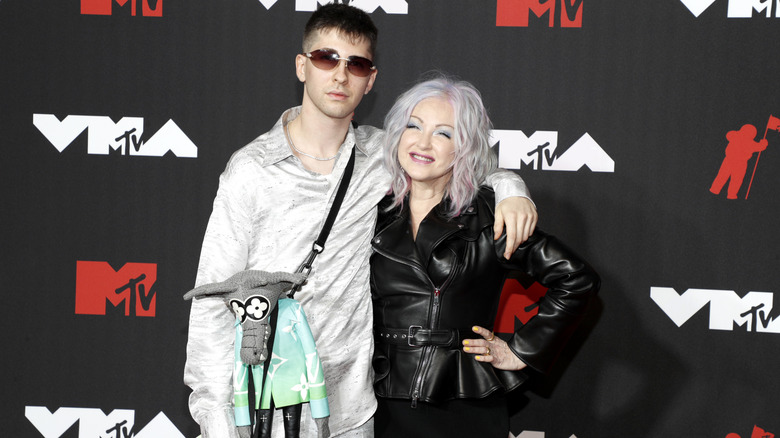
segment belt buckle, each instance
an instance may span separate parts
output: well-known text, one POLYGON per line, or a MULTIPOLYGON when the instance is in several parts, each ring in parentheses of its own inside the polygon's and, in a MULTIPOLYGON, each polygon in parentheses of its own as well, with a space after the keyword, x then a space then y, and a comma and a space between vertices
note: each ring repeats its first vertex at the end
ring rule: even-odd
POLYGON ((408 329, 407 344, 412 347, 416 347, 417 345, 412 344, 412 340, 414 335, 413 333, 413 329, 418 329, 416 330, 422 329, 422 326, 418 325, 410 325, 408 329))

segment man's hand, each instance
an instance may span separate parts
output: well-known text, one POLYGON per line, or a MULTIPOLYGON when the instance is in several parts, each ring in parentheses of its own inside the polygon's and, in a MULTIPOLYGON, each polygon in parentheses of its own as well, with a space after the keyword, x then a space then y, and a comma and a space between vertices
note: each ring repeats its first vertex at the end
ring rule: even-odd
POLYGON ((505 226, 507 236, 504 257, 508 260, 515 250, 532 235, 538 220, 538 215, 535 206, 528 198, 522 197, 510 197, 500 202, 496 207, 494 229, 494 240, 499 239, 505 226))

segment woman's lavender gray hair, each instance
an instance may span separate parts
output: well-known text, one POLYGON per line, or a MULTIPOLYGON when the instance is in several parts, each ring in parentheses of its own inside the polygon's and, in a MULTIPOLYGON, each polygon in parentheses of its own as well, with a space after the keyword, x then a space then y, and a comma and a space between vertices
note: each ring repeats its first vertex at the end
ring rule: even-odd
POLYGON ((452 176, 445 190, 444 199, 449 200, 448 218, 458 216, 471 202, 475 197, 486 176, 493 172, 497 166, 497 159, 490 145, 490 136, 491 124, 479 92, 472 84, 441 75, 418 83, 399 96, 395 103, 386 116, 384 123, 386 134, 384 149, 384 162, 392 177, 391 192, 394 198, 390 209, 394 208, 402 204, 410 189, 410 178, 402 169, 398 159, 398 150, 401 136, 407 128, 413 110, 419 102, 429 98, 443 98, 452 105, 454 112, 454 131, 455 157, 452 164, 452 176))

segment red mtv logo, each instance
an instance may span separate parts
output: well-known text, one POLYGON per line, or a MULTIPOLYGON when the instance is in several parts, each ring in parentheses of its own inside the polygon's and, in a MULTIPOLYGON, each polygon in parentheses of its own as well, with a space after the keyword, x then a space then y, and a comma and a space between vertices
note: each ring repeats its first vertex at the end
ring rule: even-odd
MULTIPOLYGON (((540 18, 547 14, 548 17, 549 27, 554 27, 556 15, 556 5, 559 0, 497 0, 497 11, 496 26, 528 27, 529 23, 529 17, 531 13, 540 18)), ((560 15, 560 26, 568 28, 575 27, 579 28, 582 27, 582 18, 583 0, 560 0, 561 8, 559 9, 560 15)))
POLYGON ((530 319, 538 313, 538 301, 546 294, 547 289, 538 283, 534 283, 526 289, 517 279, 509 278, 506 281, 502 290, 497 314, 494 327, 494 331, 498 333, 514 333, 516 320, 518 320, 523 324, 527 323, 530 319))
POLYGON ((154 317, 156 308, 156 294, 154 290, 157 274, 157 265, 145 263, 126 263, 119 271, 115 271, 107 262, 83 261, 77 261, 76 292, 76 299, 75 314, 106 315, 106 302, 116 307, 123 303, 125 316, 135 315, 140 316, 154 317))
MULTIPOLYGON (((116 2, 122 8, 129 0, 81 0, 81 14, 92 15, 111 15, 113 3, 116 2)), ((148 17, 162 17, 162 4, 163 0, 157 0, 155 9, 149 6, 150 0, 140 0, 142 7, 142 15, 148 17)), ((131 15, 136 17, 137 7, 137 0, 131 0, 131 15)))

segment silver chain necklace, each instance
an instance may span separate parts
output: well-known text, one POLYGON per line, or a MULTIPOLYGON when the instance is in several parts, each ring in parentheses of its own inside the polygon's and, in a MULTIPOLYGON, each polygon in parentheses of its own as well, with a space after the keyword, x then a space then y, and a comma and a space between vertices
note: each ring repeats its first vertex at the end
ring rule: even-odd
POLYGON ((313 159, 319 161, 329 161, 335 159, 338 155, 338 151, 337 154, 331 157, 324 158, 311 155, 300 150, 295 146, 290 135, 289 130, 289 122, 284 125, 284 130, 286 138, 289 144, 293 150, 302 155, 313 159))

